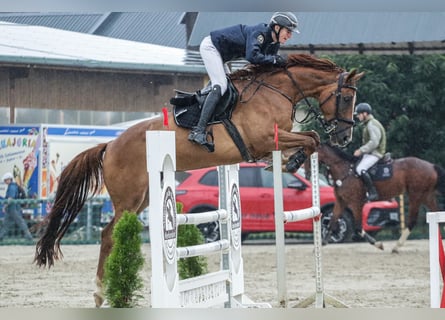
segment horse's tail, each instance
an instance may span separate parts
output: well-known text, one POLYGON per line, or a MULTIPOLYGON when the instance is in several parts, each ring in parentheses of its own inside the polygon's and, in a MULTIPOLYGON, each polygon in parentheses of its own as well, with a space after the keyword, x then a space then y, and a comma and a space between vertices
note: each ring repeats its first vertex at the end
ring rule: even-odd
POLYGON ((48 266, 49 268, 53 265, 55 260, 63 257, 60 247, 60 242, 65 233, 84 205, 89 195, 93 195, 100 191, 103 185, 102 167, 103 163, 102 158, 107 145, 106 143, 102 143, 79 154, 68 164, 61 174, 54 202, 50 212, 39 226, 40 228, 44 228, 43 234, 37 243, 34 261, 38 266, 48 266))
POLYGON ((437 165, 434 165, 434 168, 437 173, 438 176, 436 184, 436 190, 437 190, 443 195, 445 195, 445 170, 441 167, 437 165))

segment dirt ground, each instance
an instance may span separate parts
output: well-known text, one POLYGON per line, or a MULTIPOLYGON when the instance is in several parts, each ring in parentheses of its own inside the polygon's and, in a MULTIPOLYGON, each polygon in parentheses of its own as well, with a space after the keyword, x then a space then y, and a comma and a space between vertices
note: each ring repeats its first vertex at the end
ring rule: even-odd
MULTIPOLYGON (((426 308, 430 307, 429 276, 429 255, 428 240, 409 240, 398 254, 391 254, 390 250, 396 242, 392 241, 384 242, 386 251, 381 251, 365 243, 339 244, 326 246, 322 248, 323 284, 326 293, 353 308, 399 308, 403 307, 426 308)), ((94 308, 93 293, 95 289, 94 281, 99 250, 99 245, 61 245, 65 257, 49 270, 36 267, 32 263, 34 252, 34 246, 0 246, 0 307, 37 308, 94 308)), ((243 252, 245 279, 245 292, 253 301, 270 303, 274 307, 278 307, 275 245, 243 245, 243 252)), ((292 306, 315 293, 315 286, 313 244, 288 244, 286 248, 286 276, 289 305, 292 306)), ((150 307, 150 266, 148 258, 142 274, 145 284, 144 299, 140 303, 142 307, 150 307)), ((208 257, 209 269, 217 267, 219 263, 218 255, 208 257)), ((150 257, 150 244, 143 244, 143 253, 150 257)))

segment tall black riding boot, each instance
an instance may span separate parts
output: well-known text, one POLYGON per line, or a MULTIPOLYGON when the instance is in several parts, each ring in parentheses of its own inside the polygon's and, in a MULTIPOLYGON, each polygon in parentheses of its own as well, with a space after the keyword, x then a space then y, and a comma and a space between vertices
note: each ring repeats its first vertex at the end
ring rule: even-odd
POLYGON ((361 173, 361 178, 365 185, 368 191, 368 196, 367 196, 369 201, 374 201, 378 199, 378 195, 372 180, 367 171, 363 170, 361 173))
POLYGON ((188 137, 188 140, 204 146, 208 152, 214 152, 214 145, 213 141, 207 141, 207 134, 206 130, 207 124, 211 118, 215 110, 216 106, 218 102, 221 97, 221 88, 218 84, 212 87, 212 90, 207 97, 204 103, 199 120, 197 126, 193 128, 188 137))

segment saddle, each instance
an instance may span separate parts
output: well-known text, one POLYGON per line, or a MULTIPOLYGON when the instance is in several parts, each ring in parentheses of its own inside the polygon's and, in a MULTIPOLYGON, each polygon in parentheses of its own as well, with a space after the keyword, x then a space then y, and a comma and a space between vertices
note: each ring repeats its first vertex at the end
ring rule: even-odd
MULTIPOLYGON (((206 87, 193 93, 177 90, 175 90, 176 93, 175 97, 171 98, 170 102, 173 106, 173 114, 175 122, 179 127, 190 128, 196 126, 199 120, 202 108, 205 101, 212 88, 209 83, 206 87)), ((232 113, 238 99, 239 94, 237 90, 230 79, 228 79, 228 88, 217 104, 214 114, 207 125, 220 123, 224 120, 231 119, 232 113)))
MULTIPOLYGON (((192 93, 178 90, 175 90, 176 94, 170 101, 173 106, 173 118, 177 126, 190 129, 198 124, 203 104, 212 89, 210 83, 202 89, 192 93)), ((240 152, 241 155, 246 162, 253 162, 255 161, 249 152, 238 130, 231 121, 232 113, 239 97, 239 93, 233 84, 230 78, 228 78, 228 88, 217 104, 214 114, 208 123, 208 125, 222 123, 231 137, 240 152)))
POLYGON ((368 172, 370 176, 373 181, 378 181, 390 179, 393 175, 393 160, 390 153, 385 153, 385 155, 373 166, 368 170, 368 172))

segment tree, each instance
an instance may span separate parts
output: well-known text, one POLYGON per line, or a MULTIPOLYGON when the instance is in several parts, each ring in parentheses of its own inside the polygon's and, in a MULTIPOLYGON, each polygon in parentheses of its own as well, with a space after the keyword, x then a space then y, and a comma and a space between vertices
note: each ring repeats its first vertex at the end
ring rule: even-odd
MULTIPOLYGON (((443 123, 445 116, 445 56, 438 54, 431 54, 427 55, 344 55, 326 56, 338 65, 348 70, 355 68, 365 72, 365 76, 358 82, 357 103, 368 102, 373 108, 375 115, 387 130, 387 150, 397 157, 415 156, 425 160, 445 166, 445 130, 443 123)), ((346 149, 351 152, 359 146, 361 141, 361 130, 354 130, 353 142, 346 149)), ((326 135, 321 131, 319 126, 312 122, 310 126, 316 129, 326 140, 326 135)))
POLYGON ((112 251, 106 261, 105 266, 104 282, 106 290, 105 294, 111 306, 117 308, 125 308, 134 307, 139 297, 136 292, 142 289, 143 285, 142 279, 139 274, 144 262, 143 256, 141 252, 141 248, 142 240, 140 235, 143 228, 138 219, 136 214, 125 211, 122 217, 114 227, 112 237, 114 244, 112 251))

